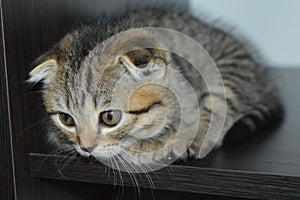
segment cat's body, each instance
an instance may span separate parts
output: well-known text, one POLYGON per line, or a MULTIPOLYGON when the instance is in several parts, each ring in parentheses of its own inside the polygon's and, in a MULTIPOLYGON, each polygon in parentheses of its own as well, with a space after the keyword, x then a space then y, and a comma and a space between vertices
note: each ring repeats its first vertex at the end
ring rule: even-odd
MULTIPOLYGON (((100 81, 98 76, 97 61, 94 60, 96 46, 112 36, 126 30, 143 27, 162 27, 182 32, 200 43, 213 59, 221 74, 225 86, 226 98, 209 94, 201 77, 187 62, 178 60, 176 62, 180 71, 189 81, 194 88, 199 102, 201 113, 198 133, 195 139, 182 158, 193 157, 200 158, 199 151, 203 143, 203 137, 209 126, 211 114, 211 98, 215 98, 227 105, 225 125, 226 129, 218 139, 217 146, 221 145, 227 131, 238 123, 244 123, 249 130, 255 131, 270 120, 273 116, 278 114, 280 107, 275 88, 266 71, 257 63, 244 45, 229 34, 208 25, 196 19, 185 13, 154 11, 146 11, 133 13, 125 17, 112 20, 102 20, 96 25, 92 27, 85 26, 72 33, 68 34, 60 43, 47 53, 39 58, 37 62, 38 66, 31 73, 31 82, 44 81, 44 100, 46 109, 50 114, 54 123, 49 134, 52 141, 59 146, 66 145, 75 146, 79 153, 88 156, 94 151, 99 151, 94 155, 101 157, 109 157, 127 150, 126 154, 134 155, 141 151, 151 152, 166 145, 170 139, 170 135, 175 134, 178 128, 179 119, 175 115, 178 104, 170 92, 158 86, 151 86, 139 89, 135 95, 130 99, 128 113, 134 119, 129 123, 124 112, 119 109, 115 110, 108 106, 112 101, 111 95, 117 81, 128 72, 135 73, 131 71, 130 67, 134 68, 136 64, 146 64, 153 63, 166 66, 170 63, 164 51, 147 49, 137 53, 127 54, 126 60, 122 62, 117 61, 113 63, 111 69, 106 71, 100 81), (163 127, 162 131, 158 134, 140 141, 134 140, 130 136, 144 131, 136 127, 145 126, 145 119, 144 115, 151 111, 155 118, 152 122, 155 126, 160 124, 160 117, 165 111, 170 114, 167 127, 163 127), (99 127, 104 121, 104 128, 99 127), (118 150, 114 149, 114 145, 118 146, 118 150), (135 152, 131 151, 134 146, 135 152)), ((171 56, 174 60, 179 59, 171 56)))

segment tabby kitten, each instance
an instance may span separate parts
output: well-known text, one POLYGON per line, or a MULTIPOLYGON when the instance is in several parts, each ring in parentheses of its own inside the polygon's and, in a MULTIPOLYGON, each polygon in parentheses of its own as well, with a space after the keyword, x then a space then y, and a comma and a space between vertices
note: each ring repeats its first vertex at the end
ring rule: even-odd
MULTIPOLYGON (((49 129, 49 140, 59 147, 74 147, 81 155, 107 159, 114 157, 137 163, 149 163, 155 160, 167 159, 171 156, 185 160, 189 158, 201 158, 209 152, 199 153, 204 146, 215 142, 203 140, 209 126, 215 127, 211 124, 212 110, 211 105, 214 100, 226 106, 226 116, 223 130, 219 138, 215 139, 216 147, 222 146, 225 135, 240 124, 249 131, 254 132, 268 123, 273 117, 277 115, 280 107, 275 88, 265 69, 261 67, 242 43, 229 34, 192 17, 188 13, 153 11, 134 12, 117 19, 103 19, 93 26, 84 26, 73 32, 68 34, 48 52, 36 60, 36 66, 30 73, 29 82, 34 83, 43 82, 43 93, 44 105, 53 125, 49 129), (127 52, 120 56, 113 52, 129 44, 134 46, 137 40, 133 35, 112 44, 110 49, 106 50, 100 47, 103 41, 121 32, 140 27, 162 27, 175 30, 185 34, 197 41, 209 54, 217 66, 223 80, 226 97, 209 93, 202 77, 192 68, 190 63, 178 56, 158 48, 140 48, 127 52), (166 147, 174 137, 179 129, 180 119, 180 109, 187 110, 191 120, 196 119, 196 113, 200 112, 200 116, 197 122, 198 128, 197 134, 191 142, 189 137, 181 137, 179 142, 169 148, 163 153, 157 153, 158 149, 166 147), (155 83, 167 78, 189 99, 193 98, 182 78, 170 75, 170 67, 176 68, 188 80, 196 95, 199 106, 199 111, 195 110, 188 101, 181 105, 173 92, 167 88, 155 83), (153 82, 146 85, 142 85, 131 92, 128 88, 137 80, 148 80, 153 82), (148 156, 141 156, 141 152, 146 152, 148 156)), ((162 42, 145 36, 141 40, 155 45, 162 42)), ((164 41, 175 46, 176 40, 164 41)), ((203 65, 206 71, 210 70, 209 66, 203 65)))

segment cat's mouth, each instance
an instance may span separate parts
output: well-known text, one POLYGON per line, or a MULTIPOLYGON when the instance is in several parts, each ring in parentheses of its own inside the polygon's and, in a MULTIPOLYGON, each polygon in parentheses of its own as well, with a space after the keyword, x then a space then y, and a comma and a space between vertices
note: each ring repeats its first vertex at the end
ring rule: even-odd
POLYGON ((75 145, 75 148, 79 154, 85 157, 89 157, 92 156, 97 159, 104 159, 113 157, 120 153, 122 151, 118 145, 116 143, 115 145, 99 146, 96 147, 92 150, 94 151, 88 152, 83 150, 77 145, 75 145))

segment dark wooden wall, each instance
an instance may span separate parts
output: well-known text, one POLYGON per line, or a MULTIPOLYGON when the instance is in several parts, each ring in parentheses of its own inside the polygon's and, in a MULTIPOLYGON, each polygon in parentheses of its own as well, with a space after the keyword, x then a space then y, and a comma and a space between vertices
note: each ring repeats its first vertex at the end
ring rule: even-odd
POLYGON ((34 182, 30 177, 28 166, 28 153, 35 145, 43 143, 42 130, 42 124, 39 123, 41 116, 38 111, 41 103, 37 95, 33 94, 24 82, 30 69, 30 64, 38 55, 42 53, 53 44, 68 31, 68 29, 71 25, 71 16, 63 17, 71 11, 64 13, 65 1, 42 1, 2 0, 3 20, 3 31, 4 37, 7 72, 9 91, 12 136, 16 181, 16 189, 18 199, 32 199, 35 193, 34 182))
MULTIPOLYGON (((13 159, 12 161, 13 155, 11 149, 11 135, 10 120, 9 99, 7 88, 7 68, 5 60, 5 56, 3 40, 3 31, 1 25, 0 30, 0 199, 13 199, 15 195, 15 186, 14 182, 15 178, 14 176, 13 159)), ((0 20, 2 24, 2 6, 1 9, 1 13, 0 20)))

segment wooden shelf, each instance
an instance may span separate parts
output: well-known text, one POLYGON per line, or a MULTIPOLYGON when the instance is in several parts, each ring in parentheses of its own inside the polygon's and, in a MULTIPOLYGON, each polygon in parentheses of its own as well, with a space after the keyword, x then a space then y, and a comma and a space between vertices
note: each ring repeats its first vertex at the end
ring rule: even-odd
MULTIPOLYGON (((297 106, 300 101, 300 81, 298 81, 300 74, 300 70, 285 69, 287 70, 273 70, 281 91, 285 108, 285 118, 282 124, 275 130, 264 133, 257 136, 246 143, 234 148, 221 149, 210 154, 204 160, 196 160, 180 165, 172 165, 156 172, 150 173, 156 189, 163 190, 188 192, 193 193, 201 193, 237 197, 260 199, 295 199, 300 198, 300 126, 299 122, 300 114, 300 110, 297 106)), ((31 153, 29 159, 31 176, 35 178, 40 178, 64 180, 106 184, 115 184, 114 178, 111 171, 109 176, 108 169, 100 163, 95 162, 76 160, 71 161, 67 164, 61 164, 64 158, 62 157, 38 153, 31 153)), ((141 187, 150 187, 145 175, 136 175, 141 187)), ((124 185, 132 186, 132 182, 128 174, 122 172, 124 185)))

